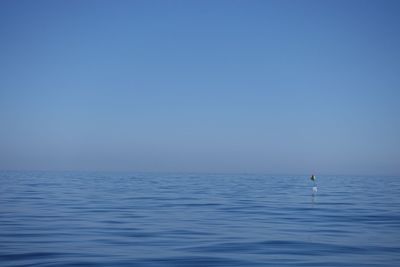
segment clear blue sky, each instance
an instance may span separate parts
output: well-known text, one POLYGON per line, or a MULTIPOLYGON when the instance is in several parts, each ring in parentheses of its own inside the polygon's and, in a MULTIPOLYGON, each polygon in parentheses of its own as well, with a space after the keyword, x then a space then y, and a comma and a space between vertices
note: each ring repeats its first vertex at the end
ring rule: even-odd
POLYGON ((120 1, 10 1, 0 1, 0 169, 31 170, 104 170, 238 172, 344 174, 400 174, 400 1, 120 1))

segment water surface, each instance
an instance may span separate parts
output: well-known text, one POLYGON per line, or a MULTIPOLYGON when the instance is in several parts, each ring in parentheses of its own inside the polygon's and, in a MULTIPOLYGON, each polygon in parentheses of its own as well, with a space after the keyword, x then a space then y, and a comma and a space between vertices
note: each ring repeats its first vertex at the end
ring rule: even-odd
POLYGON ((0 266, 231 266, 400 266, 400 177, 374 177, 334 176, 318 177, 318 194, 312 197, 312 182, 304 176, 170 174, 106 173, 74 172, 0 172, 0 266))

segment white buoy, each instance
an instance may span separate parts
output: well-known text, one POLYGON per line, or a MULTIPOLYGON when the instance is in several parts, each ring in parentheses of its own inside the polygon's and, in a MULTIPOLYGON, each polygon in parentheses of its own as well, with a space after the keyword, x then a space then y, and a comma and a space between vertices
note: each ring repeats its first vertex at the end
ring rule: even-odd
POLYGON ((317 193, 318 189, 317 188, 316 182, 316 178, 314 174, 310 177, 311 181, 312 179, 313 185, 312 189, 313 195, 317 193))

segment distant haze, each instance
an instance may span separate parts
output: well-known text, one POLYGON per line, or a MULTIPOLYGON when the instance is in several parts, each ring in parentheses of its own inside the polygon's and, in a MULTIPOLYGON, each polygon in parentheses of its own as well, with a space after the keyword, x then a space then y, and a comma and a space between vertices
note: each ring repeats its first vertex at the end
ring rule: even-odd
POLYGON ((0 170, 85 170, 233 172, 356 174, 400 174, 400 1, 290 1, 0 1, 0 170))

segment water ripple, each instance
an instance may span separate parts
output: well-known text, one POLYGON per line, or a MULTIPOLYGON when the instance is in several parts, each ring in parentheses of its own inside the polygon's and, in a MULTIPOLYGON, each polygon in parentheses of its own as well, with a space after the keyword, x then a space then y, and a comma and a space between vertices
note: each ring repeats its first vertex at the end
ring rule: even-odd
POLYGON ((259 175, 200 175, 55 172, 0 172, 0 264, 5 267, 28 266, 45 267, 80 266, 291 266, 400 266, 400 179, 393 177, 319 177, 319 193, 312 197, 311 186, 307 177, 275 177, 259 175))

